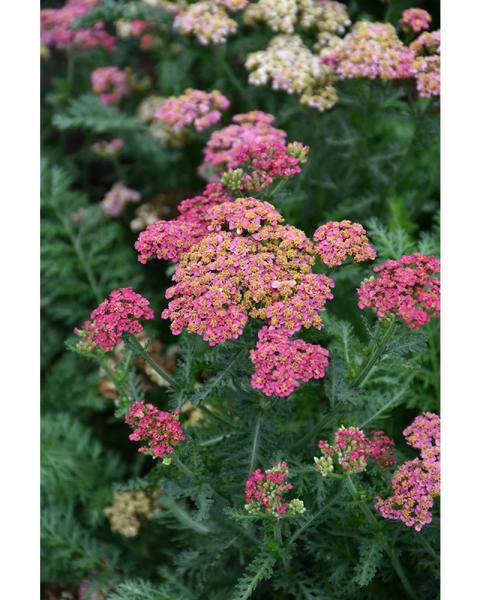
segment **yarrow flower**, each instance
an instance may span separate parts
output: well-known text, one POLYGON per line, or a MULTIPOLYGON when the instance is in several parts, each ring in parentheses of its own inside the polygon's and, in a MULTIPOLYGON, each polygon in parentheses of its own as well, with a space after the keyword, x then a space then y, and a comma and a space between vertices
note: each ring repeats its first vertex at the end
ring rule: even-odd
POLYGON ((255 85, 264 85, 271 79, 273 89, 282 90, 290 94, 299 95, 301 103, 321 111, 327 110, 336 104, 338 97, 334 85, 336 77, 332 69, 321 61, 320 56, 314 55, 304 44, 300 36, 296 35, 278 35, 272 39, 266 50, 249 53, 245 65, 246 69, 250 71, 249 82, 255 85))
POLYGON ((237 31, 237 23, 228 14, 221 2, 206 0, 202 0, 188 5, 177 13, 174 22, 174 26, 182 35, 193 34, 202 45, 215 44, 224 43, 229 35, 237 31))
MULTIPOLYGON (((249 317, 267 320, 267 313, 273 318, 279 313, 283 323, 289 319, 288 311, 311 301, 309 297, 310 290, 301 287, 306 276, 319 281, 325 290, 324 276, 316 275, 311 272, 313 261, 313 246, 304 233, 289 225, 281 225, 283 218, 272 205, 252 198, 243 198, 211 208, 212 229, 216 230, 205 237, 182 256, 173 278, 178 283, 167 290, 166 297, 172 301, 161 317, 170 319, 172 332, 177 335, 185 327, 192 333, 197 333, 212 345, 240 336, 249 317), (275 302, 285 302, 283 315, 275 302), (228 231, 219 230, 223 226, 228 226, 228 231)), ((299 312, 290 318, 293 326, 321 326, 321 320, 307 306, 305 312, 299 312)), ((326 299, 321 297, 315 300, 316 306, 323 307, 326 299)), ((327 277, 329 298, 332 283, 327 277)), ((319 286, 313 286, 311 290, 319 291, 319 286)))
POLYGON ((114 138, 110 140, 94 143, 92 146, 92 150, 99 156, 104 158, 108 158, 113 157, 119 154, 124 147, 124 141, 120 138, 114 138))
POLYGON ((114 493, 113 504, 103 510, 110 522, 111 530, 126 537, 133 537, 137 536, 141 525, 144 520, 151 518, 158 509, 155 499, 160 493, 150 494, 145 490, 140 489, 131 491, 119 491, 114 493))
POLYGON ((140 48, 143 50, 148 50, 158 45, 158 38, 156 35, 158 27, 157 24, 139 19, 134 19, 130 21, 122 20, 117 20, 115 24, 117 33, 121 38, 139 38, 140 44, 140 48))
POLYGON ((91 351, 96 345, 106 351, 111 350, 122 341, 123 334, 127 333, 134 334, 139 333, 144 329, 140 323, 141 319, 150 320, 154 318, 154 313, 148 300, 139 294, 133 291, 131 287, 114 290, 110 293, 108 299, 104 300, 90 315, 90 320, 85 322, 81 328, 74 331, 81 337, 81 347, 91 351))
POLYGON ((235 192, 258 193, 269 187, 277 178, 287 178, 301 172, 301 165, 305 162, 309 148, 298 143, 286 146, 282 144, 272 144, 261 142, 238 148, 228 165, 230 170, 226 172, 222 179, 222 183, 235 192))
POLYGON ((296 0, 261 0, 248 6, 244 14, 244 22, 248 25, 252 25, 257 22, 265 22, 274 32, 292 33, 297 19, 298 6, 296 0))
POLYGON ((367 469, 367 463, 370 458, 376 460, 384 467, 395 464, 395 457, 392 449, 394 442, 381 431, 375 431, 371 441, 360 428, 352 426, 347 428, 343 426, 336 432, 333 446, 324 439, 317 442, 323 456, 314 458, 315 467, 322 476, 327 476, 334 471, 337 463, 345 472, 361 473, 367 469))
POLYGON ((121 70, 114 66, 96 68, 91 74, 91 79, 92 89, 95 94, 99 95, 101 101, 105 104, 114 104, 119 102, 130 93, 130 88, 128 82, 128 76, 126 70, 121 70))
POLYGON ((135 246, 139 254, 138 261, 144 264, 153 257, 158 259, 178 261, 182 255, 190 249, 192 245, 198 242, 206 235, 210 233, 210 222, 208 208, 232 200, 231 194, 219 183, 209 183, 201 195, 185 199, 177 206, 181 216, 169 221, 157 221, 149 225, 146 230, 141 232, 135 246))
POLYGON ((412 67, 414 52, 403 44, 397 35, 395 28, 389 23, 376 23, 364 21, 358 21, 344 38, 342 43, 323 53, 321 59, 323 63, 330 65, 341 79, 357 78, 382 79, 388 80, 410 78, 413 74, 412 67))
POLYGON ((258 341, 255 349, 250 351, 250 356, 255 369, 251 379, 252 387, 260 390, 267 396, 288 397, 302 382, 306 382, 312 379, 320 379, 324 377, 328 361, 329 352, 319 345, 308 343, 300 339, 293 340, 289 339, 290 332, 286 330, 269 329, 268 327, 263 327, 258 334, 258 341))
POLYGON ((401 19, 400 24, 404 30, 408 31, 412 31, 417 33, 423 30, 428 30, 430 26, 432 19, 431 15, 425 10, 418 8, 411 8, 403 11, 401 19))
POLYGON ((431 510, 434 504, 434 500, 440 493, 440 418, 435 413, 424 413, 416 418, 410 426, 403 432, 408 444, 421 450, 421 457, 403 463, 397 470, 392 479, 393 495, 385 499, 376 498, 376 507, 385 519, 401 520, 407 527, 414 527, 417 532, 432 520, 431 510))
POLYGON ((364 282, 357 291, 359 299, 358 306, 362 309, 369 307, 375 311, 378 317, 384 317, 388 315, 395 315, 402 319, 412 330, 418 328, 426 323, 433 317, 440 317, 440 279, 434 275, 440 272, 440 262, 438 258, 417 253, 412 255, 404 255, 398 260, 389 260, 384 263, 373 268, 377 276, 364 282))
POLYGON ((140 441, 146 443, 138 449, 140 452, 153 457, 151 458, 160 458, 164 464, 170 464, 171 460, 170 456, 174 450, 174 446, 185 440, 185 436, 182 429, 179 419, 180 409, 175 410, 173 414, 166 411, 161 411, 151 404, 146 404, 140 400, 132 404, 125 417, 125 422, 134 429, 133 433, 128 436, 131 441, 140 441))
POLYGON ((229 100, 216 90, 209 92, 189 88, 181 95, 177 97, 171 97, 164 101, 154 114, 157 119, 173 129, 181 129, 189 125, 193 125, 197 131, 202 131, 208 128, 220 120, 221 116, 221 111, 226 110, 230 105, 229 100))
POLYGON ((116 182, 102 200, 101 203, 102 208, 106 215, 113 218, 119 217, 122 213, 126 205, 130 203, 137 203, 140 199, 140 193, 127 187, 121 182, 116 182))
POLYGON ((282 130, 273 127, 275 116, 259 111, 253 111, 243 114, 238 114, 233 117, 234 123, 222 129, 213 132, 204 149, 204 161, 199 171, 205 178, 210 179, 228 168, 236 153, 245 147, 258 143, 273 144, 284 144, 287 134, 282 130))
POLYGON ((116 39, 105 30, 103 21, 98 21, 90 27, 73 28, 75 21, 87 13, 94 6, 99 4, 100 0, 68 0, 62 8, 41 9, 41 42, 44 47, 50 46, 62 49, 67 49, 73 47, 81 49, 87 49, 101 47, 112 53, 116 47, 116 39))
POLYGON ((351 23, 345 4, 339 2, 328 0, 298 0, 300 9, 300 24, 302 28, 307 29, 311 27, 315 27, 321 32, 326 32, 334 34, 344 34, 346 29, 351 23))
POLYGON ((330 267, 341 265, 350 257, 357 263, 375 259, 376 252, 369 242, 365 230, 361 224, 353 223, 348 220, 343 220, 339 222, 330 221, 318 228, 315 232, 313 238, 316 243, 315 250, 325 264, 330 267))
POLYGON ((414 51, 416 55, 413 64, 413 71, 416 81, 417 91, 421 97, 431 97, 440 95, 440 31, 424 32, 415 40, 410 44, 410 48, 414 51))
POLYGON ((267 514, 277 518, 284 516, 288 516, 301 514, 305 512, 305 508, 303 502, 297 498, 290 501, 285 500, 284 495, 293 489, 293 485, 288 481, 288 463, 284 461, 274 464, 271 468, 264 471, 261 469, 256 469, 250 476, 245 485, 245 510, 252 515, 256 515, 267 514))

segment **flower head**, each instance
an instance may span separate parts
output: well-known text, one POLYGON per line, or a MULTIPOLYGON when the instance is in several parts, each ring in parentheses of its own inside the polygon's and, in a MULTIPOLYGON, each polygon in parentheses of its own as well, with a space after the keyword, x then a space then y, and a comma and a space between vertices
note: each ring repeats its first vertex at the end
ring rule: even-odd
POLYGON ((257 345, 250 353, 251 359, 255 369, 252 375, 251 382, 253 388, 259 389, 267 396, 288 397, 302 382, 306 382, 312 379, 320 379, 324 377, 328 361, 329 352, 319 345, 308 343, 300 339, 293 340, 289 339, 290 332, 264 327, 259 332, 257 345))
POLYGON ((198 132, 208 128, 220 120, 221 116, 221 111, 225 110, 229 107, 230 103, 228 99, 216 90, 209 92, 189 88, 183 94, 177 97, 171 97, 165 100, 156 111, 155 117, 164 124, 174 129, 181 129, 189 125, 193 125, 198 132))
POLYGON ((270 80, 274 89, 282 90, 290 94, 299 95, 301 103, 321 111, 329 109, 337 102, 338 98, 334 85, 335 75, 331 67, 323 64, 320 56, 313 54, 304 44, 300 36, 295 34, 274 36, 266 50, 249 53, 245 66, 250 73, 249 82, 255 85, 264 85, 270 80))
POLYGON ((404 30, 408 31, 412 31, 417 33, 423 30, 428 30, 432 19, 431 15, 425 10, 418 8, 411 8, 403 11, 401 19, 400 24, 404 30))
POLYGON ((93 6, 99 4, 100 0, 69 0, 60 8, 41 9, 41 42, 44 47, 50 46, 61 49, 67 49, 73 47, 80 49, 87 49, 101 47, 112 53, 116 47, 116 39, 105 30, 103 21, 98 21, 89 27, 74 28, 75 21, 90 11, 93 6))
POLYGON ((386 467, 396 463, 393 451, 394 442, 381 431, 373 431, 373 438, 369 439, 361 429, 353 426, 346 428, 342 426, 337 430, 332 446, 325 440, 321 440, 317 443, 322 455, 320 458, 314 457, 315 467, 322 476, 327 476, 334 471, 337 464, 343 471, 357 473, 366 471, 369 458, 378 461, 381 466, 386 467))
POLYGON ((315 250, 325 264, 330 267, 341 265, 351 256, 356 263, 375 259, 376 253, 374 249, 370 244, 363 226, 357 223, 352 223, 348 220, 344 220, 339 222, 330 221, 320 227, 314 232, 315 250))
POLYGON ((99 96, 101 101, 105 104, 114 104, 119 102, 130 93, 130 88, 128 82, 128 76, 126 70, 121 70, 114 66, 96 68, 91 74, 91 83, 93 92, 99 96))
POLYGON ((415 53, 403 44, 398 37, 394 27, 389 23, 374 23, 366 21, 358 21, 344 39, 342 44, 336 45, 329 51, 322 53, 322 61, 332 67, 340 78, 345 79, 353 78, 386 79, 403 79, 413 76, 412 65, 415 53))
POLYGON ((98 142, 92 145, 92 150, 99 156, 105 158, 109 158, 117 155, 121 152, 124 147, 124 141, 120 138, 114 138, 107 141, 98 142))
POLYGON ((200 169, 201 173, 208 178, 216 175, 228 168, 236 153, 253 144, 263 143, 275 145, 285 143, 286 132, 273 127, 274 117, 261 111, 251 111, 250 113, 238 114, 233 117, 234 123, 222 129, 213 132, 204 150, 204 162, 200 169))
POLYGON ((186 6, 177 13, 174 22, 174 26, 182 35, 193 34, 202 45, 215 44, 224 43, 229 35, 233 33, 237 30, 237 23, 228 14, 224 7, 220 2, 202 0, 186 6))
MULTIPOLYGON (((244 146, 235 151, 228 165, 230 169, 235 169, 238 174, 238 178, 234 184, 236 191, 250 193, 258 193, 270 186, 277 179, 290 177, 301 172, 300 159, 294 154, 300 155, 304 161, 308 152, 308 147, 303 146, 297 142, 295 146, 289 145, 260 142, 244 146)), ((228 171, 221 180, 225 183, 228 179, 230 171, 228 171)))
POLYGON ((298 499, 294 499, 289 502, 285 501, 284 495, 293 489, 293 485, 288 481, 288 464, 284 461, 273 465, 272 468, 266 470, 258 469, 252 472, 245 485, 245 510, 252 515, 258 515, 265 513, 277 518, 283 516, 301 514, 306 511, 302 501, 298 499))
POLYGON ((138 203, 140 199, 140 194, 138 191, 130 189, 121 182, 116 182, 102 200, 101 204, 102 208, 106 215, 113 218, 118 217, 121 215, 126 205, 130 203, 138 203))
POLYGON ((404 255, 398 260, 389 260, 373 269, 377 276, 363 283, 358 290, 359 301, 358 306, 362 309, 370 306, 380 318, 392 314, 397 315, 412 329, 419 328, 430 320, 432 316, 438 317, 440 313, 440 278, 433 276, 440 271, 440 263, 438 258, 417 253, 412 255, 404 255))
POLYGON ((154 318, 154 313, 148 300, 139 294, 133 291, 131 287, 114 290, 110 293, 108 299, 104 300, 90 315, 90 320, 85 322, 81 329, 76 331, 82 338, 82 346, 88 349, 97 345, 106 351, 113 349, 122 339, 122 335, 126 333, 134 334, 139 333, 143 330, 141 323, 142 319, 150 320, 154 318))
POLYGON ((160 458, 165 464, 169 464, 169 457, 173 452, 175 446, 186 439, 179 421, 179 408, 173 413, 161 411, 151 404, 146 404, 140 400, 132 404, 125 418, 125 422, 134 429, 133 433, 128 437, 132 441, 140 441, 145 443, 138 451, 154 458, 160 458))
POLYGON ((377 498, 376 507, 384 518, 402 521, 407 527, 414 527, 417 532, 432 520, 431 510, 434 504, 434 500, 440 493, 440 417, 433 413, 425 413, 415 418, 411 425, 404 430, 404 435, 408 444, 421 450, 421 457, 403 463, 394 474, 392 481, 393 494, 385 499, 377 498))

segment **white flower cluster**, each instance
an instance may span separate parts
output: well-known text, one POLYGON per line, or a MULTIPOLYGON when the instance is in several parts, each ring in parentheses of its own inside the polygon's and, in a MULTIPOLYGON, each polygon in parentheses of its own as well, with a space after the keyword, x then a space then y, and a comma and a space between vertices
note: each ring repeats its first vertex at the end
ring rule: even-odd
MULTIPOLYGON (((175 18, 174 23, 174 27, 183 35, 193 34, 198 40, 203 45, 224 43, 229 35, 237 30, 237 23, 228 14, 223 5, 214 1, 203 0, 186 6, 184 10, 180 11, 175 18)), ((227 3, 233 5, 233 1, 227 3)))
POLYGON ((248 26, 258 22, 265 22, 274 32, 293 33, 297 20, 302 29, 316 28, 321 32, 343 34, 351 22, 349 18, 346 6, 342 3, 330 0, 260 0, 254 4, 250 4, 244 14, 244 21, 248 26))
POLYGON ((298 0, 298 5, 300 16, 299 22, 302 28, 307 29, 315 27, 321 32, 326 32, 339 35, 344 34, 346 30, 351 24, 346 6, 339 2, 328 0, 298 0))
POLYGON ((298 8, 297 0, 259 0, 259 2, 248 6, 244 14, 244 21, 246 25, 252 25, 258 22, 265 22, 274 32, 292 33, 296 24, 298 8))
POLYGON ((245 65, 250 74, 248 81, 254 85, 264 85, 271 81, 273 89, 285 91, 290 94, 296 94, 300 96, 300 102, 320 111, 326 110, 334 106, 338 99, 335 87, 335 74, 329 66, 322 64, 320 56, 314 54, 304 45, 300 36, 294 35, 278 35, 273 38, 266 50, 250 53, 247 58, 245 65))

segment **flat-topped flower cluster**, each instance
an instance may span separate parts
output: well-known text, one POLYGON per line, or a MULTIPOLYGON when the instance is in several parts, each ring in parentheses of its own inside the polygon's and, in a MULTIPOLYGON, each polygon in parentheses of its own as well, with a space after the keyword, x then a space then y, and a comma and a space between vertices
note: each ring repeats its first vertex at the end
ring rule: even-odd
POLYGON ((89 349, 98 346, 106 351, 110 350, 120 343, 124 334, 136 334, 143 331, 141 319, 150 320, 154 318, 154 312, 150 307, 149 301, 141 295, 133 291, 131 287, 114 290, 108 296, 90 315, 90 319, 83 324, 82 328, 74 331, 80 336, 82 348, 89 349))
POLYGON ((370 440, 362 430, 354 426, 346 428, 342 426, 335 434, 332 446, 325 440, 320 440, 318 444, 322 457, 314 457, 315 468, 323 476, 327 476, 335 471, 335 467, 339 467, 341 471, 352 473, 359 473, 366 470, 369 458, 375 460, 383 467, 387 467, 396 463, 393 448, 395 443, 382 430, 374 431, 370 440))
POLYGON ((420 457, 403 463, 397 470, 392 479, 393 495, 385 499, 377 498, 376 506, 382 516, 387 519, 399 520, 409 527, 414 527, 418 533, 424 526, 432 521, 431 510, 434 504, 434 500, 440 493, 440 417, 434 413, 427 412, 417 417, 410 426, 405 429, 403 434, 408 444, 420 450, 420 457))
POLYGON ((437 275, 440 270, 440 262, 438 258, 417 253, 412 255, 404 255, 398 260, 389 260, 384 263, 372 268, 377 276, 365 281, 358 290, 359 301, 358 306, 362 309, 368 307, 372 308, 379 317, 395 315, 402 319, 410 328, 415 329, 420 327, 426 323, 433 317, 438 317, 440 313, 440 280, 437 275))
POLYGON ((185 440, 185 436, 182 429, 179 419, 179 409, 172 413, 157 409, 154 405, 140 401, 135 401, 130 407, 125 417, 125 422, 134 429, 133 433, 128 436, 130 440, 144 442, 144 445, 139 448, 139 452, 160 459, 167 465, 170 461, 169 457, 174 452, 174 446, 185 440))
POLYGON ((192 124, 197 131, 203 131, 219 121, 221 117, 221 112, 227 109, 230 105, 230 101, 222 94, 218 91, 206 92, 202 90, 189 88, 181 95, 177 97, 173 96, 166 99, 160 106, 155 113, 155 117, 166 125, 174 129, 181 129, 192 124))
POLYGON ((250 476, 245 485, 245 510, 252 515, 267 514, 277 518, 284 516, 299 515, 306 511, 302 501, 297 498, 286 502, 285 495, 294 487, 288 480, 288 463, 284 461, 274 464, 271 468, 264 471, 261 469, 256 469, 250 476))
POLYGON ((101 47, 109 52, 113 52, 116 47, 116 38, 106 31, 103 21, 98 21, 91 27, 74 28, 75 21, 86 14, 94 6, 99 4, 101 0, 68 0, 62 8, 50 8, 41 10, 41 39, 42 45, 62 49, 68 49, 73 47, 79 49, 87 49, 101 47))

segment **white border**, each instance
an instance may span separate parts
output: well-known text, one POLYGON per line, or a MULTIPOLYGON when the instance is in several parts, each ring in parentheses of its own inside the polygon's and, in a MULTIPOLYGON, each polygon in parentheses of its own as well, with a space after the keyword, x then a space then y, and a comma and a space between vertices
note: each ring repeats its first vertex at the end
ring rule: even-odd
POLYGON ((0 538, 3 548, 0 594, 4 598, 27 599, 39 598, 39 372, 40 368, 39 349, 39 116, 39 2, 20 2, 14 0, 2 3, 2 34, 0 38, 1 76, 0 111, 1 187, 2 191, 0 200, 2 269, 1 274, 1 344, 2 353, 0 449, 2 489, 1 498, 2 534, 0 538))
POLYGON ((479 597, 478 579, 479 493, 479 470, 476 464, 480 449, 479 411, 480 401, 480 352, 479 309, 480 287, 479 262, 480 226, 480 54, 479 47, 480 9, 476 0, 446 1, 442 2, 442 292, 442 585, 442 600, 479 597))

